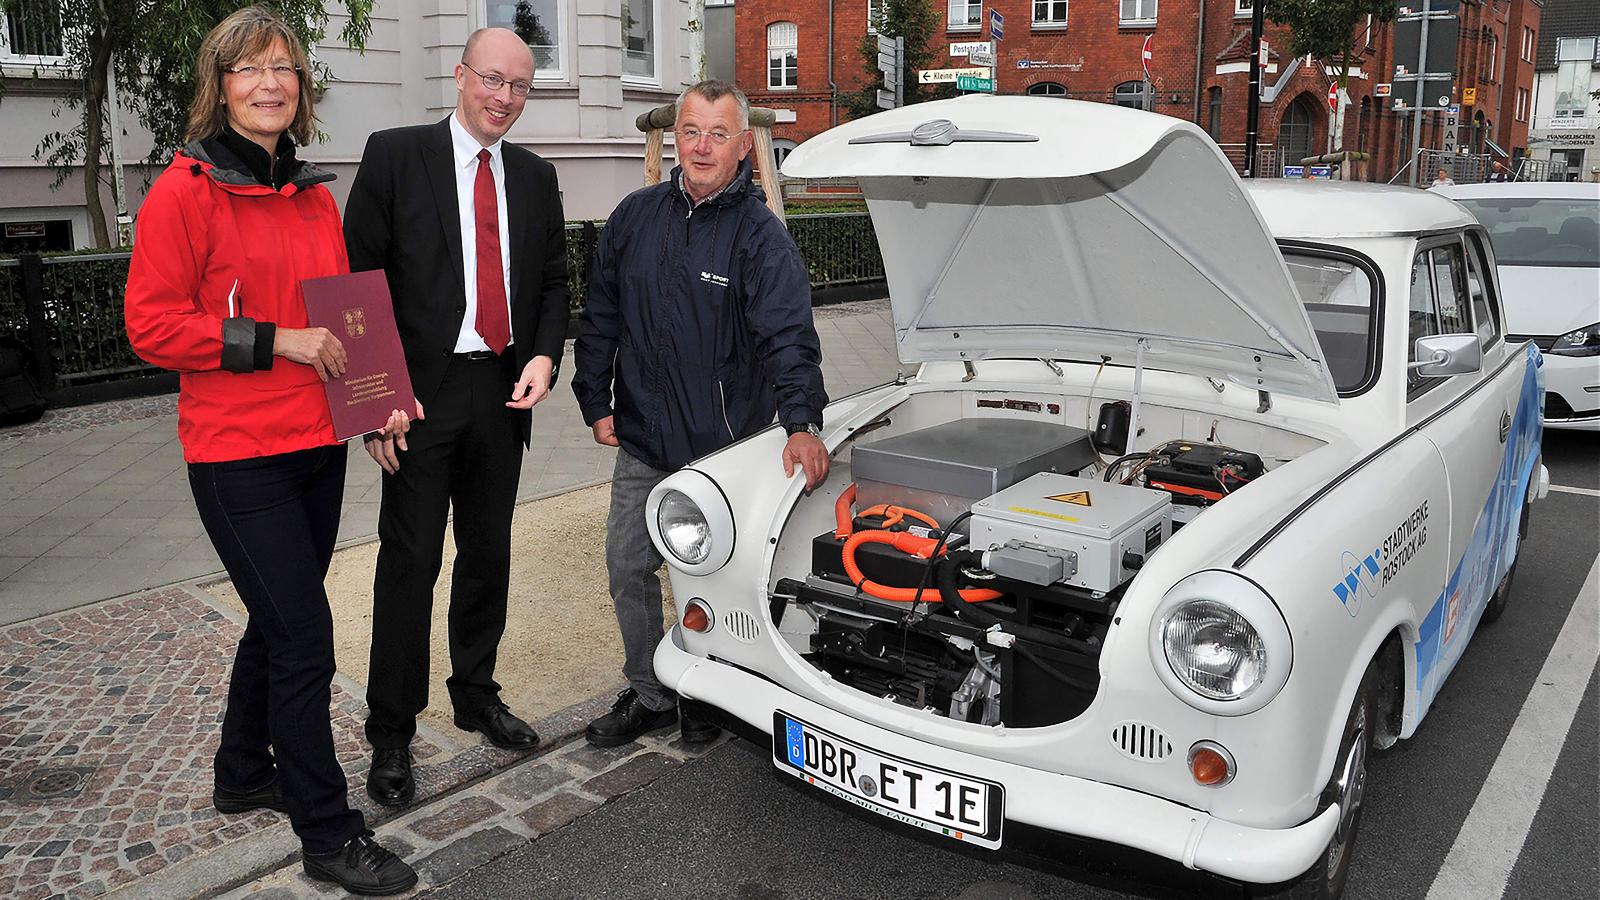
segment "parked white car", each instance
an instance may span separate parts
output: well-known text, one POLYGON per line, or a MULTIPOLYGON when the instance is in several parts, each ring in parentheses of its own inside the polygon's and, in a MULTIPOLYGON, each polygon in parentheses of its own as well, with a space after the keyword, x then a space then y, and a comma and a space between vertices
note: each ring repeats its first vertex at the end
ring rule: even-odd
POLYGON ((811 494, 774 471, 784 434, 775 427, 695 462, 658 485, 646 512, 683 615, 654 657, 662 683, 770 735, 775 769, 894 821, 983 847, 1001 847, 1009 821, 1127 845, 1233 879, 1325 897, 1341 894, 1361 812, 1368 751, 1412 736, 1479 623, 1504 609, 1527 506, 1549 488, 1540 458, 1540 357, 1531 344, 1504 341, 1492 253, 1485 231, 1453 201, 1407 188, 1263 181, 1246 189, 1208 136, 1188 122, 1108 105, 1021 97, 970 97, 889 111, 833 129, 796 149, 784 164, 788 176, 859 178, 884 258, 900 357, 916 374, 829 405, 822 434, 835 460, 827 483, 811 494))
POLYGON ((1517 339, 1533 340, 1545 356, 1545 427, 1600 431, 1600 183, 1511 182, 1451 186, 1437 191, 1467 207, 1487 229, 1494 247, 1505 304, 1508 331, 1517 339))

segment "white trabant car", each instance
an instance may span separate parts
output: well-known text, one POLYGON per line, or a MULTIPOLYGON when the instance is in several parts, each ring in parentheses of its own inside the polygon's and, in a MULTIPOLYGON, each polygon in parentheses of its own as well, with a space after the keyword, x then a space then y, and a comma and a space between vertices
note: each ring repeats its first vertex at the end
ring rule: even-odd
POLYGON ((1224 877, 1324 897, 1341 894, 1360 814, 1368 751, 1413 735, 1478 624, 1503 609, 1528 504, 1549 488, 1541 458, 1538 351, 1504 339, 1491 249, 1483 229, 1455 203, 1421 191, 1360 185, 1240 182, 1209 137, 1189 122, 1107 105, 1020 97, 971 97, 892 110, 830 130, 792 152, 787 175, 860 179, 884 258, 899 354, 917 373, 830 404, 822 431, 834 468, 816 492, 775 472, 784 433, 771 428, 690 464, 654 489, 646 512, 682 614, 654 658, 664 685, 769 734, 775 769, 895 821, 983 847, 1001 847, 1008 821, 1130 846, 1224 877))
POLYGON ((1545 356, 1545 428, 1600 431, 1600 185, 1590 183, 1514 182, 1445 186, 1434 190, 1466 206, 1487 229, 1496 254, 1509 334, 1532 340, 1545 356))

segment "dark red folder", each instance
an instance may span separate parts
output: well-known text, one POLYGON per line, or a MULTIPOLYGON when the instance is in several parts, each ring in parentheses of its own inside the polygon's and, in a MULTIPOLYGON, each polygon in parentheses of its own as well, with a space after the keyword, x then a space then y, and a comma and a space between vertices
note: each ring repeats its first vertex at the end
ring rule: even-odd
POLYGON ((381 270, 302 280, 302 288, 310 326, 327 328, 343 345, 348 356, 345 375, 323 383, 336 436, 341 442, 381 429, 387 422, 392 410, 399 409, 414 417, 416 403, 398 331, 386 278, 381 270))

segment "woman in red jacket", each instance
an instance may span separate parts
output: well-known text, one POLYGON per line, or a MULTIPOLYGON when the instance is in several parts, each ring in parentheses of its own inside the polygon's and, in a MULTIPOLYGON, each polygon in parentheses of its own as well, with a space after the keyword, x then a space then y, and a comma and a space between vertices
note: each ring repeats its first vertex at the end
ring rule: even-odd
MULTIPOLYGON (((126 293, 125 316, 130 343, 143 359, 181 373, 178 429, 200 518, 250 614, 236 654, 215 766, 214 805, 225 814, 264 808, 286 811, 303 845, 306 874, 366 895, 408 890, 417 880, 412 868, 373 840, 362 815, 347 802, 345 776, 336 758, 329 717, 330 686, 335 670, 332 617, 323 583, 337 534, 347 449, 335 440, 321 381, 344 374, 345 349, 326 328, 309 328, 299 281, 349 271, 338 212, 324 184, 335 176, 296 158, 294 148, 315 136, 311 74, 300 42, 276 15, 255 6, 230 15, 205 37, 196 66, 197 89, 188 121, 187 144, 153 185, 141 210, 126 293)), ((402 431, 405 417, 397 415, 390 426, 402 431)))

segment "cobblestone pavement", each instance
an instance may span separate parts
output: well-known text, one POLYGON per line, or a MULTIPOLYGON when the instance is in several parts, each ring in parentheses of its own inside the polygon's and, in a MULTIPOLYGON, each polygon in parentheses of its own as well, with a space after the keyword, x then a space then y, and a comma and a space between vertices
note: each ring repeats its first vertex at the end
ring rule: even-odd
MULTIPOLYGON (((50 411, 40 423, 0 429, 0 626, 147 589, 216 574, 222 569, 195 511, 176 434, 176 397, 166 396, 50 411)), ((531 446, 524 455, 518 497, 521 502, 609 480, 615 451, 595 444, 579 413, 568 380, 536 409, 531 446)), ((820 306, 815 315, 822 346, 825 382, 831 396, 840 397, 892 379, 898 370, 887 300, 820 306)), ((339 537, 343 545, 375 537, 380 488, 379 470, 359 446, 351 446, 339 537)))

